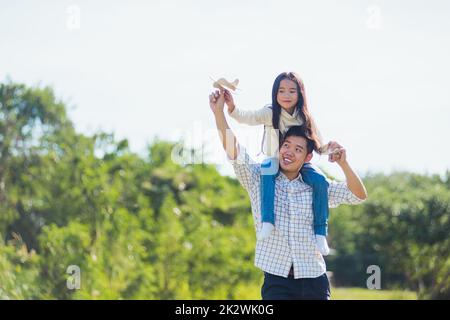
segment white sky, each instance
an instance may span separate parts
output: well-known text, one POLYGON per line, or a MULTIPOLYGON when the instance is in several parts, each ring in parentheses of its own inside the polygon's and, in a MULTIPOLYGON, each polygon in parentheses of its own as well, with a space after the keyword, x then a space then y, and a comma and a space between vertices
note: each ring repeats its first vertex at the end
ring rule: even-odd
MULTIPOLYGON (((57 95, 70 105, 69 115, 80 132, 91 133, 99 129, 116 132, 117 138, 128 138, 133 151, 141 152, 155 136, 172 140, 183 136, 190 140, 207 142, 211 161, 223 162, 223 152, 219 144, 208 102, 208 94, 212 89, 209 77, 239 78, 241 91, 235 97, 237 105, 245 109, 259 108, 271 101, 271 90, 274 79, 281 71, 296 71, 304 78, 310 107, 325 138, 336 140, 347 148, 350 161, 359 173, 399 170, 407 170, 425 173, 441 173, 450 168, 450 149, 447 142, 450 132, 450 1, 366 0, 330 1, 275 1, 269 0, 213 1, 12 1, 0 0, 0 79, 4 80, 8 74, 13 81, 53 86, 57 95)), ((231 126, 254 156, 259 148, 263 127, 246 128, 230 119, 231 126)), ((340 176, 336 166, 316 157, 314 161, 331 173, 340 176)), ((220 167, 223 173, 231 173, 231 166, 227 164, 220 167)))

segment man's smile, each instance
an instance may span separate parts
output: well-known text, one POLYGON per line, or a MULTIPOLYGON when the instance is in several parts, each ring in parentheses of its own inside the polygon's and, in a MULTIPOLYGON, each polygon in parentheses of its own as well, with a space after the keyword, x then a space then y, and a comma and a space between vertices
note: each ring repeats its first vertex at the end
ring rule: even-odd
POLYGON ((282 159, 283 164, 286 165, 292 164, 294 161, 294 159, 291 159, 291 158, 287 156, 283 156, 282 159))

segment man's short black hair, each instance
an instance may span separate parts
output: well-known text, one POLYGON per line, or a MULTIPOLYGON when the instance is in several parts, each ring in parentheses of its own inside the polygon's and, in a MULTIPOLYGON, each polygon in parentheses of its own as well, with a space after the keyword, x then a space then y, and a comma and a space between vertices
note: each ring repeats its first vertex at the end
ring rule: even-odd
POLYGON ((315 141, 310 138, 309 139, 310 135, 307 129, 304 125, 300 125, 302 126, 294 126, 290 127, 286 133, 283 138, 282 144, 279 145, 281 146, 288 137, 293 136, 302 137, 306 139, 307 148, 307 152, 308 154, 313 152, 313 150, 315 150, 316 145, 315 141))

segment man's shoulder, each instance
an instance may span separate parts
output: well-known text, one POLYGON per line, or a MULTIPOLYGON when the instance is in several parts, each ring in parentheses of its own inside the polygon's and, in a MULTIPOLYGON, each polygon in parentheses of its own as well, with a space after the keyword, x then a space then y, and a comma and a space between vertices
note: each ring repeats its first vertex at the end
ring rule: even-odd
POLYGON ((257 162, 252 159, 245 148, 245 147, 239 145, 237 149, 238 154, 235 160, 229 159, 229 160, 232 165, 237 178, 241 183, 246 184, 243 186, 248 187, 252 185, 256 185, 260 183, 259 177, 261 172, 261 165, 257 162))

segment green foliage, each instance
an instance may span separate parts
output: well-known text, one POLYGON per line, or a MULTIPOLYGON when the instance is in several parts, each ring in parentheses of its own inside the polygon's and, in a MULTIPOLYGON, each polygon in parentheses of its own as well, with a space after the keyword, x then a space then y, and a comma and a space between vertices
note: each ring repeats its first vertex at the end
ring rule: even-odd
MULTIPOLYGON (((248 196, 236 179, 221 176, 215 166, 207 164, 179 164, 172 160, 175 143, 155 140, 149 145, 147 158, 130 152, 127 140, 116 141, 113 134, 101 132, 88 136, 76 133, 71 122, 67 118, 64 104, 56 100, 50 88, 28 88, 23 85, 10 82, 0 85, 0 235, 0 299, 258 299, 263 275, 254 266, 255 233, 248 196), (81 288, 73 291, 66 286, 71 277, 67 270, 69 266, 78 266, 81 271, 81 288)), ((420 298, 450 298, 450 243, 447 235, 450 228, 450 174, 443 177, 401 173, 389 175, 375 175, 364 178, 370 199, 360 206, 343 206, 331 211, 330 243, 338 252, 328 258, 329 268, 334 272, 333 281, 338 285, 364 287, 367 279, 366 268, 373 263, 381 267, 383 289, 398 288, 418 291, 420 298)))
POLYGON ((18 235, 15 235, 15 239, 9 241, 8 246, 1 242, 0 243, 0 299, 4 300, 15 299, 32 299, 41 297, 39 290, 39 258, 33 250, 29 251, 18 235))
POLYGON ((387 176, 381 175, 369 176, 364 179, 370 198, 360 207, 341 207, 331 211, 330 230, 333 246, 337 248, 337 254, 330 258, 330 268, 334 271, 336 284, 364 286, 367 278, 366 269, 369 265, 377 265, 381 267, 382 283, 391 288, 401 287, 418 291, 422 298, 449 298, 450 256, 450 243, 447 236, 450 229, 450 208, 449 173, 445 177, 429 176, 400 172, 387 176))

